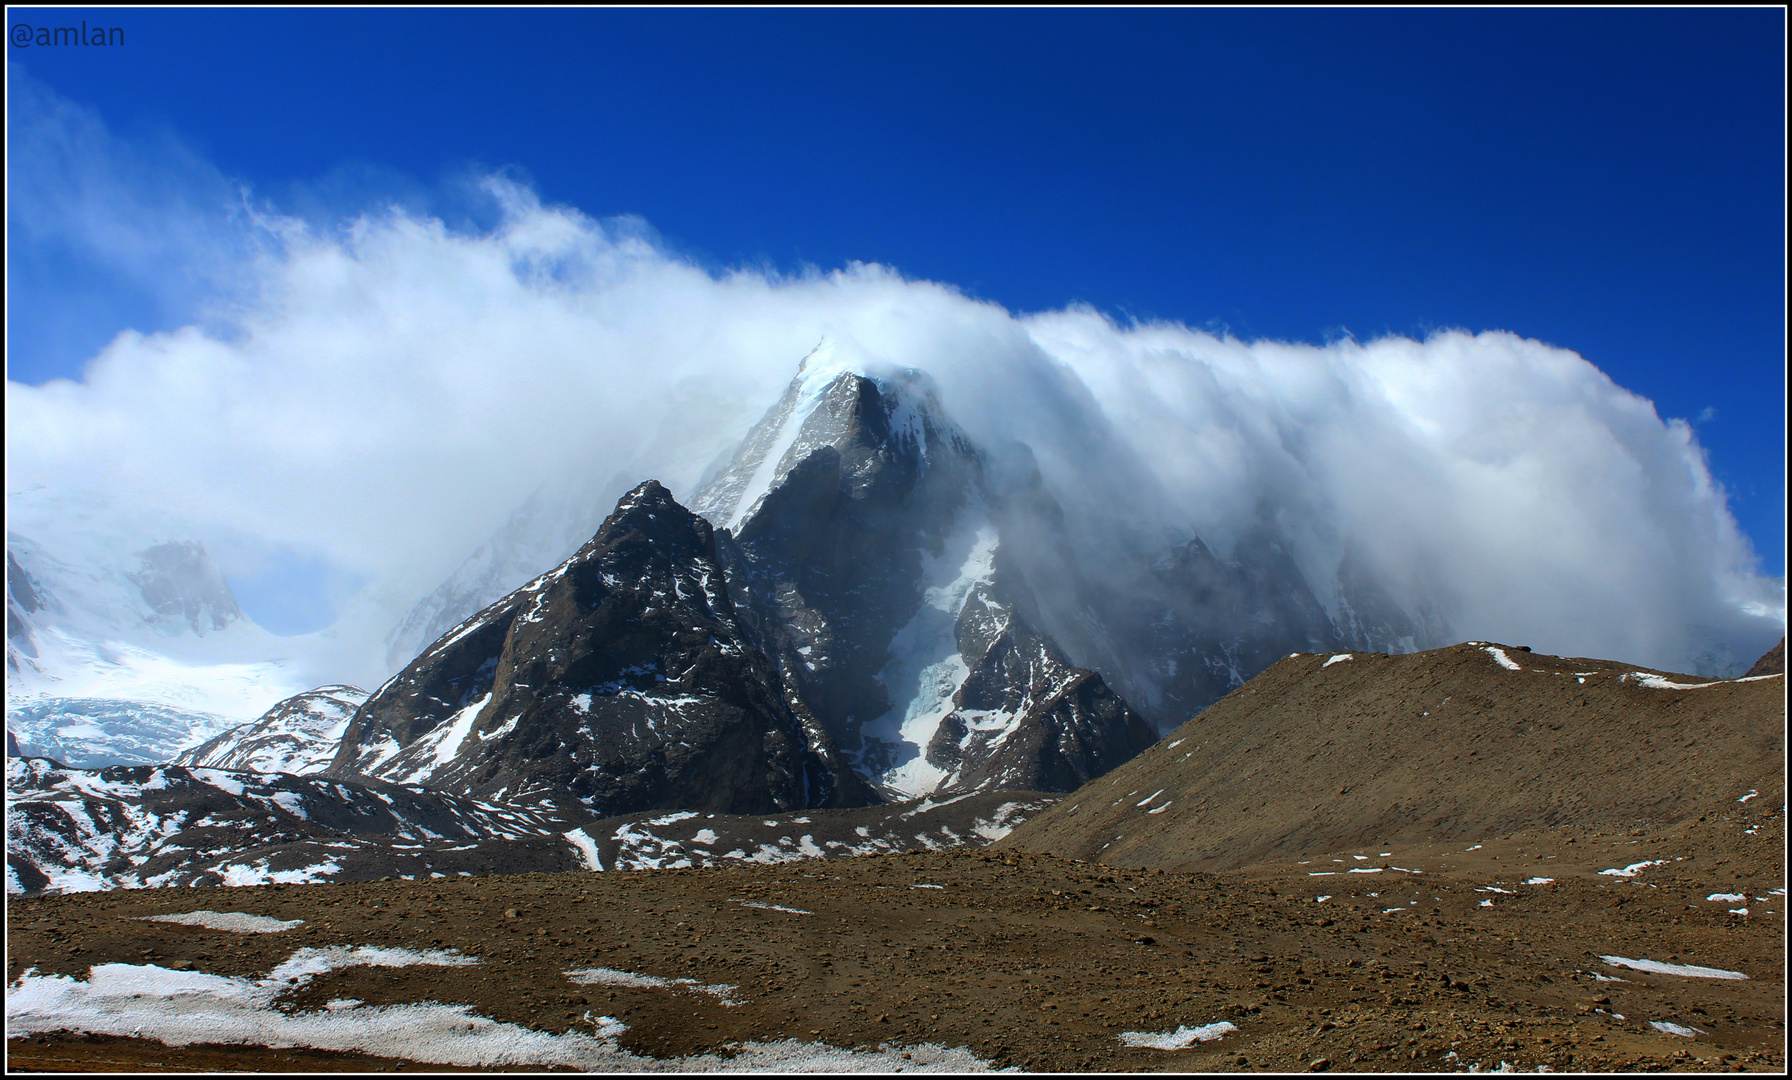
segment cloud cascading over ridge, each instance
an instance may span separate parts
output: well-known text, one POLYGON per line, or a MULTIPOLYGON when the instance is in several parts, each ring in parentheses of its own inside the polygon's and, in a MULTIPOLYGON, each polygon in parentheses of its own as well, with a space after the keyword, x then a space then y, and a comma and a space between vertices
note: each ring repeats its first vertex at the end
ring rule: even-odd
POLYGON ((946 411, 981 442, 1028 444, 1091 560, 1105 544, 1200 534, 1219 551, 1265 516, 1280 523, 1315 588, 1324 597, 1348 547, 1405 594, 1441 597, 1457 634, 1683 669, 1697 633, 1740 650, 1784 626, 1784 585, 1761 578, 1688 423, 1667 419, 1573 352, 1504 332, 1309 344, 1243 341, 1168 323, 1121 325, 1086 307, 1023 315, 869 263, 829 272, 710 271, 665 249, 642 223, 541 204, 526 186, 494 176, 483 181, 500 221, 487 231, 460 231, 418 212, 388 209, 329 226, 262 212, 230 215, 241 236, 220 244, 211 233, 194 258, 237 260, 194 270, 196 280, 232 279, 232 298, 201 327, 118 335, 92 360, 82 381, 7 386, 7 490, 106 491, 108 500, 312 555, 368 583, 367 602, 394 618, 491 534, 530 491, 579 475, 606 484, 609 497, 651 475, 683 497, 777 395, 802 356, 824 337, 868 368, 918 367, 935 376, 946 411))

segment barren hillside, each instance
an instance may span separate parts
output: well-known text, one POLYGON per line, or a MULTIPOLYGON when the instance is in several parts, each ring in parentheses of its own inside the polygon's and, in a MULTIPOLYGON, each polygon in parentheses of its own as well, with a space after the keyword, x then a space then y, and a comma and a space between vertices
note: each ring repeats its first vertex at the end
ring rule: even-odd
POLYGON ((1351 848, 1475 840, 1559 827, 1571 833, 1671 824, 1732 806, 1753 791, 1769 807, 1784 803, 1784 675, 1715 682, 1598 660, 1540 655, 1509 646, 1473 642, 1414 654, 1296 654, 1285 658, 1125 765, 1086 786, 1005 838, 1006 846, 1135 867, 1216 870, 1351 848))

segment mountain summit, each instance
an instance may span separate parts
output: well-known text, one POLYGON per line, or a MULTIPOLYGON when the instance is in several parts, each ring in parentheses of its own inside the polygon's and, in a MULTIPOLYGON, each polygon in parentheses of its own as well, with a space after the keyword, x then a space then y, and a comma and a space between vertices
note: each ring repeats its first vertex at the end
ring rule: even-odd
POLYGON ((871 800, 828 737, 754 645, 727 592, 711 526, 676 503, 662 485, 649 480, 627 494, 591 540, 565 562, 457 626, 370 697, 350 722, 330 771, 497 799, 573 802, 592 818, 659 807, 752 813, 815 806, 857 805, 871 800))
POLYGON ((746 438, 726 468, 693 499, 693 506, 727 528, 720 543, 731 592, 781 670, 865 777, 891 798, 1001 788, 1065 790, 1126 760, 1155 739, 1151 727, 1094 672, 1077 666, 1024 615, 1033 593, 1006 537, 1017 530, 1019 503, 993 481, 989 457, 946 417, 929 377, 906 369, 876 378, 841 369, 826 345, 808 357, 784 394, 746 438))

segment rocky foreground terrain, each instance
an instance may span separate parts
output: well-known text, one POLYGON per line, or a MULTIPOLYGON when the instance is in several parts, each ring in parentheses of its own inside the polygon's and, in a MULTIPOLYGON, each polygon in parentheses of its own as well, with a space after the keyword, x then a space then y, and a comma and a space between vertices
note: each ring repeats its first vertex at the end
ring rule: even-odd
MULTIPOLYGON (((1471 643, 1412 656, 1291 656, 1130 763, 1079 789, 989 846, 761 864, 618 870, 617 848, 595 850, 606 870, 244 888, 140 889, 15 898, 8 903, 8 1067, 45 1070, 799 1069, 1100 1071, 1784 1071, 1785 1061, 1784 674, 1716 683, 1596 661, 1535 656, 1509 644, 1471 643), (1443 699, 1465 711, 1428 723, 1443 699)), ((746 820, 640 815, 636 825, 688 850, 708 831, 746 836, 746 820)), ((612 841, 628 827, 619 819, 587 835, 612 841)))

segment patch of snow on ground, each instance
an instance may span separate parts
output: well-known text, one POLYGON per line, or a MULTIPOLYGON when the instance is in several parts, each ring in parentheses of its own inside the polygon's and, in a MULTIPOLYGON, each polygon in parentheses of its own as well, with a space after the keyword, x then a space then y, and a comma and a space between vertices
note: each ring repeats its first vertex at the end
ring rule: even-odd
POLYGON ((745 907, 799 914, 811 915, 815 912, 793 908, 780 905, 748 900, 735 901, 745 907))
POLYGON ((711 1054, 663 1060, 632 1054, 616 1044, 626 1025, 610 1017, 584 1014, 591 1032, 546 1033, 474 1015, 470 1006, 416 1004, 364 1007, 355 999, 333 999, 322 1010, 285 1012, 273 1006, 276 996, 289 990, 288 975, 301 979, 346 962, 398 966, 408 963, 472 963, 471 958, 393 950, 337 949, 338 957, 311 956, 294 970, 291 960, 262 981, 170 970, 149 965, 97 964, 86 981, 28 971, 7 990, 7 1026, 9 1036, 64 1031, 154 1039, 174 1047, 198 1043, 232 1043, 342 1051, 462 1067, 562 1066, 583 1071, 670 1072, 988 1072, 990 1065, 966 1049, 927 1044, 852 1051, 792 1040, 746 1044, 730 1059, 711 1054))
POLYGON ((1659 1031, 1666 1033, 1689 1038, 1694 1038, 1699 1034, 1703 1034, 1704 1030, 1663 1021, 1650 1021, 1650 1026, 1659 1031))
POLYGON ((140 917, 144 921, 156 921, 200 926, 210 929, 242 933, 272 933, 281 932, 302 924, 304 920, 281 920, 263 916, 237 912, 220 913, 206 910, 188 913, 140 917))
POLYGON ((1740 803, 1744 803, 1750 799, 1758 797, 1758 790, 1752 788, 1748 793, 1737 800, 1740 803))
POLYGON ((1741 902, 1747 899, 1746 895, 1735 893, 1718 893, 1709 895, 1706 900, 1716 902, 1741 902))
POLYGON ((637 974, 601 967, 563 972, 569 980, 582 985, 609 985, 642 988, 655 988, 692 991, 715 996, 724 1006, 737 1006, 743 1003, 730 997, 739 986, 728 984, 700 984, 689 978, 667 978, 637 974))
POLYGON ((1487 646, 1482 649, 1488 653, 1503 667, 1509 670, 1518 671, 1523 670, 1516 662, 1512 661, 1502 649, 1492 646, 1487 646))
POLYGON ((1347 653, 1340 653, 1332 656, 1322 664, 1322 669, 1328 667, 1337 662, 1353 660, 1353 654, 1347 653))
POLYGON ((1554 878, 1542 877, 1538 876, 1527 879, 1523 884, 1532 885, 1540 885, 1553 883, 1554 878))
POLYGON ((1621 869, 1607 869, 1598 872, 1603 876, 1632 877, 1642 870, 1655 865, 1665 865, 1668 860, 1654 860, 1631 864, 1621 869))
POLYGON ((1620 676, 1620 682, 1635 679, 1640 686, 1653 689, 1687 690, 1720 685, 1727 681, 1744 681, 1742 680, 1716 680, 1709 682, 1692 684, 1676 683, 1653 673, 1637 671, 1620 676))
POLYGON ((1689 977, 1743 980, 1749 979, 1744 973, 1690 965, 1669 964, 1645 959, 1634 960, 1616 956, 1607 956, 1603 955, 1599 958, 1609 965, 1623 967, 1656 974, 1668 974, 1689 977))
POLYGON ((581 828, 568 831, 561 835, 578 851, 586 869, 601 872, 604 868, 594 839, 581 828))
POLYGON ((1119 1034, 1118 1039, 1122 1045, 1165 1050, 1178 1050, 1186 1048, 1194 1043, 1216 1040, 1227 1034, 1238 1030, 1236 1026, 1229 1022, 1222 1021, 1193 1028, 1181 1026, 1174 1032, 1158 1034, 1128 1031, 1119 1034))

